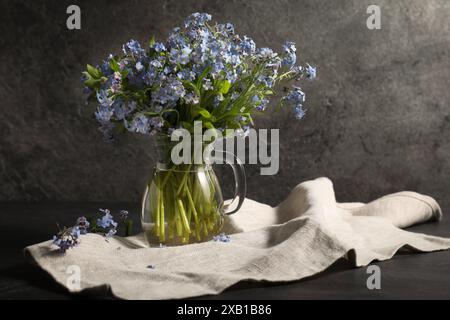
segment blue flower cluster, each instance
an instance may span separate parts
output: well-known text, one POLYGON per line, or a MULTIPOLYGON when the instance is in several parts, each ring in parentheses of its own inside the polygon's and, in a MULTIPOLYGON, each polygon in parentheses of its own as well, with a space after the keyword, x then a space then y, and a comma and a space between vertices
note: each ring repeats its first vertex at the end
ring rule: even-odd
POLYGON ((119 213, 119 218, 121 221, 125 221, 127 220, 129 216, 129 212, 126 210, 121 210, 119 213))
POLYGON ((305 114, 305 109, 304 111, 303 105, 305 101, 305 93, 300 89, 302 88, 294 87, 294 91, 293 89, 284 99, 290 104, 294 107, 294 111, 296 119, 301 119, 303 118, 305 114))
POLYGON ((231 241, 231 240, 230 236, 225 234, 226 233, 221 233, 218 235, 213 237, 213 241, 218 242, 223 242, 227 243, 231 241))
POLYGON ((112 236, 116 234, 117 230, 118 223, 116 222, 111 214, 109 209, 99 209, 101 213, 105 214, 101 217, 102 218, 97 219, 97 226, 103 229, 107 238, 112 236))
POLYGON ((82 216, 78 218, 76 222, 76 226, 79 230, 81 235, 82 234, 87 234, 90 224, 86 217, 82 216))
POLYGON ((53 244, 59 247, 59 251, 64 254, 68 249, 72 248, 79 244, 79 238, 81 233, 79 228, 76 225, 75 227, 69 228, 63 228, 65 229, 59 231, 58 234, 53 237, 53 244))
MULTIPOLYGON (((95 221, 97 222, 92 222, 92 226, 86 217, 82 216, 76 220, 75 226, 61 230, 53 238, 53 244, 56 245, 61 253, 65 253, 68 249, 72 248, 80 243, 80 236, 88 233, 89 231, 94 232, 102 232, 106 238, 112 237, 116 234, 119 223, 115 221, 109 209, 99 209, 99 211, 102 216, 95 221)), ((129 236, 131 231, 130 228, 129 212, 125 210, 121 210, 118 215, 119 220, 125 224, 126 229, 126 236, 129 236)))
MULTIPOLYGON (((100 124, 102 132, 109 138, 116 127, 122 127, 129 131, 144 134, 152 134, 156 132, 167 132, 197 120, 210 121, 209 127, 224 128, 230 127, 241 128, 251 124, 250 116, 244 117, 247 122, 235 122, 236 114, 245 115, 264 111, 268 105, 268 95, 274 94, 274 85, 283 80, 299 79, 304 76, 312 81, 316 76, 316 68, 308 64, 306 67, 296 66, 297 58, 297 49, 294 42, 288 41, 282 46, 282 52, 278 53, 269 48, 258 48, 253 40, 247 36, 240 37, 231 23, 220 24, 212 22, 212 16, 206 13, 194 13, 186 19, 183 27, 174 28, 165 42, 157 42, 152 39, 148 48, 144 48, 137 40, 131 40, 123 45, 122 54, 116 56, 111 54, 97 67, 88 66, 83 78, 84 83, 96 103, 95 117, 100 124), (203 109, 214 116, 205 119, 203 109)), ((295 87, 282 101, 290 102, 295 112, 296 118, 300 118, 304 96, 301 105, 297 94, 302 91, 295 87)))

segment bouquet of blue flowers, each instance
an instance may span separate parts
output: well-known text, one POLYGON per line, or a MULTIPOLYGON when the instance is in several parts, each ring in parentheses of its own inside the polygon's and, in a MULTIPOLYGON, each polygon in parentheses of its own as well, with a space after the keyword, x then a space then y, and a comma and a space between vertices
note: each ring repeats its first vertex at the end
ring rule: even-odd
MULTIPOLYGON (((97 66, 88 65, 83 74, 83 82, 90 101, 94 102, 95 109, 94 113, 107 140, 111 139, 116 132, 127 131, 149 135, 157 133, 167 136, 177 129, 184 129, 192 133, 196 123, 201 123, 202 130, 219 130, 233 129, 244 132, 254 125, 254 116, 265 111, 269 103, 269 98, 276 94, 275 89, 280 83, 316 78, 316 68, 308 64, 304 66, 297 65, 296 45, 292 42, 285 42, 280 54, 269 48, 257 48, 254 41, 248 36, 241 37, 236 33, 233 25, 214 23, 208 13, 194 13, 185 20, 184 26, 175 28, 165 42, 158 42, 153 38, 144 47, 137 40, 131 40, 124 45, 121 55, 110 54, 107 59, 97 66)), ((199 241, 211 238, 220 231, 222 219, 215 213, 221 210, 221 197, 214 175, 209 169, 191 164, 175 165, 170 161, 166 171, 156 171, 153 179, 149 182, 143 207, 143 216, 149 211, 151 223, 143 223, 160 242, 175 238, 182 243, 187 243, 193 238, 199 241)), ((297 85, 284 91, 276 107, 291 106, 296 118, 301 119, 304 115, 305 94, 297 85)))
MULTIPOLYGON (((124 130, 145 134, 150 134, 158 132, 168 133, 177 128, 192 130, 194 121, 202 121, 204 128, 227 129, 245 129, 253 124, 253 115, 264 111, 268 105, 270 96, 275 95, 274 87, 280 82, 305 78, 312 79, 316 77, 316 68, 310 65, 302 66, 297 65, 296 48, 294 42, 285 42, 282 53, 277 53, 269 48, 257 48, 254 41, 248 36, 239 37, 231 23, 222 24, 212 23, 210 14, 202 13, 194 13, 185 20, 184 28, 174 28, 166 42, 156 42, 153 37, 144 48, 137 40, 132 40, 124 45, 122 55, 111 55, 97 67, 89 65, 83 75, 83 82, 90 97, 89 101, 95 101, 97 105, 95 115, 106 138, 111 138, 114 130, 124 130)), ((297 118, 303 118, 305 111, 304 107, 305 93, 296 86, 278 101, 280 105, 287 103, 292 107, 297 118)))

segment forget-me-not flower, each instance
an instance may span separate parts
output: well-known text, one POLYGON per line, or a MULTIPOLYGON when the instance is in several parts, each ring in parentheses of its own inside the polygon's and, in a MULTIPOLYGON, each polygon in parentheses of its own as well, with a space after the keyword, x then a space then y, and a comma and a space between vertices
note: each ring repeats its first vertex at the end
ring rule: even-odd
POLYGON ((127 128, 130 132, 134 132, 144 134, 148 134, 150 131, 151 127, 148 119, 145 115, 141 114, 138 114, 138 115, 134 117, 131 123, 127 128))
POLYGON ((316 67, 312 66, 309 64, 308 63, 306 68, 307 78, 311 80, 312 80, 316 78, 316 67))

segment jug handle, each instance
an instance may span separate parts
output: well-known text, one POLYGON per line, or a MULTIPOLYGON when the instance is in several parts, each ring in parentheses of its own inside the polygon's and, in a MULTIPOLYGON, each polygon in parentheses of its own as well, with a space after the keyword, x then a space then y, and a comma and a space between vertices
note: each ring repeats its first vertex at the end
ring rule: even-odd
POLYGON ((231 166, 233 171, 235 182, 235 190, 233 199, 228 200, 224 201, 223 208, 225 214, 230 215, 236 213, 241 207, 245 199, 247 191, 246 176, 243 163, 237 156, 232 153, 224 151, 215 150, 216 155, 217 157, 217 153, 222 153, 225 155, 224 159, 226 164, 231 166), (232 160, 228 159, 232 157, 232 160))

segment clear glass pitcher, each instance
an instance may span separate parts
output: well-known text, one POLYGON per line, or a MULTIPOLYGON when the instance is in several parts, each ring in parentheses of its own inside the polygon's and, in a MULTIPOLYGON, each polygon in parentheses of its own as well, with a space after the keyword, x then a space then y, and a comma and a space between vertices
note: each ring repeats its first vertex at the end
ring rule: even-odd
POLYGON ((244 167, 236 156, 229 154, 223 158, 224 152, 216 152, 213 157, 221 156, 223 160, 232 167, 235 180, 234 199, 224 202, 220 185, 211 165, 211 159, 206 163, 196 164, 192 163, 175 165, 170 159, 170 153, 173 146, 168 136, 158 137, 158 148, 159 160, 148 182, 143 198, 141 216, 141 221, 147 242, 151 245, 164 244, 169 245, 176 245, 207 241, 220 233, 224 222, 224 215, 232 214, 239 210, 246 196, 246 184, 244 167))

